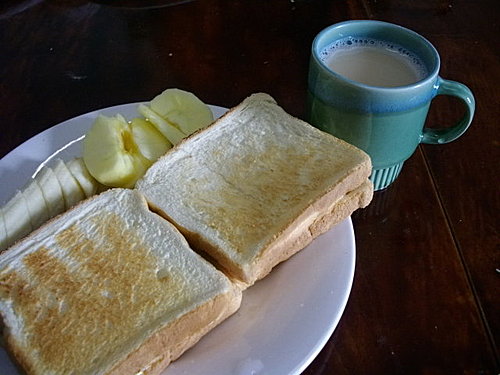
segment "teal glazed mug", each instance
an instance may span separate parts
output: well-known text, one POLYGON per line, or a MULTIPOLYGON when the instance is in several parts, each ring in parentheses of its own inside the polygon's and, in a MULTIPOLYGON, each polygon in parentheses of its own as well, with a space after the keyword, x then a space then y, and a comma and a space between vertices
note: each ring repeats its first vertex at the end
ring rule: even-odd
POLYGON ((373 168, 371 178, 375 190, 384 189, 397 179, 404 163, 414 152, 420 143, 433 144, 443 144, 455 140, 465 132, 471 123, 475 109, 475 102, 472 92, 463 84, 439 77, 440 57, 433 45, 422 36, 401 26, 379 21, 359 20, 335 24, 321 31, 313 40, 308 79, 307 119, 313 125, 364 150, 371 157, 373 168), (431 102, 437 95, 449 95, 459 98, 465 107, 465 115, 455 124, 446 128, 425 127, 425 121, 431 102), (402 68, 410 70, 399 72, 402 68))

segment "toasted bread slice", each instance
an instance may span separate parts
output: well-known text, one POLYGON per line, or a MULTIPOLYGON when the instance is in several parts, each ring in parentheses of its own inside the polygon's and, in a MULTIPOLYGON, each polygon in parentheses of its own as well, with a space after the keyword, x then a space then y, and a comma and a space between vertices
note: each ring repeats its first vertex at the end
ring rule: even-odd
POLYGON ((160 214, 176 225, 194 247, 207 253, 220 264, 226 273, 248 285, 263 277, 279 262, 306 245, 315 236, 338 221, 336 215, 332 215, 333 206, 349 193, 363 186, 363 199, 356 200, 356 206, 342 212, 341 218, 347 217, 354 209, 366 206, 372 198, 372 188, 368 180, 371 170, 371 161, 367 154, 351 145, 323 132, 288 114, 267 94, 254 94, 207 128, 188 138, 169 151, 150 168, 136 186, 145 196, 150 206, 160 214), (324 229, 311 233, 309 227, 319 226, 319 221, 324 229))
POLYGON ((148 210, 145 199, 136 190, 113 189, 85 201, 46 224, 0 255, 0 312, 4 321, 7 346, 13 356, 29 374, 136 374, 140 373, 157 374, 171 361, 175 359, 207 332, 239 308, 242 293, 229 279, 189 248, 183 236, 168 222, 148 210))

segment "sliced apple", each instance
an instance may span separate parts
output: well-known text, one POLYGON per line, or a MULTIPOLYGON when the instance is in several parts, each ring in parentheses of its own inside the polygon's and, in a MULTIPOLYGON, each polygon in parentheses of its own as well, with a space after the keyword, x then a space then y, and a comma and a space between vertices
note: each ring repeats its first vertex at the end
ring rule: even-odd
POLYGON ((20 191, 17 191, 16 193, 7 203, 2 209, 2 214, 4 218, 7 237, 7 241, 6 243, 7 247, 31 232, 32 229, 29 212, 25 200, 20 191))
POLYGON ((33 229, 36 229, 50 218, 48 208, 42 191, 37 181, 32 179, 25 187, 22 192, 22 194, 26 201, 31 222, 33 229))
POLYGON ((140 178, 152 163, 141 154, 137 145, 134 140, 129 125, 121 116, 109 117, 99 115, 93 125, 84 138, 83 151, 83 159, 88 170, 95 179, 106 186, 115 187, 133 187, 138 178, 140 178))
POLYGON ((150 122, 140 118, 133 118, 129 124, 132 134, 133 139, 142 155, 152 163, 154 162, 168 150, 173 146, 150 122))
POLYGON ((60 184, 62 191, 65 204, 65 208, 68 209, 85 198, 85 195, 80 186, 69 170, 66 165, 61 159, 57 159, 53 168, 53 170, 60 184))
POLYGON ((38 173, 35 177, 35 179, 41 188, 44 199, 48 208, 49 216, 51 218, 61 213, 65 210, 65 206, 63 194, 60 184, 52 169, 48 167, 44 166, 38 173))
POLYGON ((193 93, 174 88, 171 88, 164 91, 153 99, 150 103, 151 110, 158 114, 165 120, 172 124, 181 130, 184 134, 189 135, 200 129, 205 127, 212 123, 214 119, 211 109, 197 97, 193 93))
POLYGON ((188 135, 183 133, 176 127, 167 121, 154 111, 143 103, 138 106, 138 112, 141 114, 156 127, 156 128, 171 144, 175 145, 188 135))
POLYGON ((73 177, 74 177, 79 184, 84 193, 87 198, 93 196, 98 191, 100 184, 95 179, 88 171, 82 158, 76 158, 67 162, 66 164, 73 177))

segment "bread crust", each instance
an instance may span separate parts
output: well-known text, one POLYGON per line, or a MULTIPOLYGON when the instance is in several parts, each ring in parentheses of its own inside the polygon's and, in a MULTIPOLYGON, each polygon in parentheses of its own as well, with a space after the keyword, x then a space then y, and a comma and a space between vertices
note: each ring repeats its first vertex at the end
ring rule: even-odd
MULTIPOLYGON (((275 236, 272 242, 267 245, 253 263, 243 265, 234 261, 217 247, 213 245, 197 232, 192 232, 182 227, 178 227, 179 231, 185 236, 192 248, 210 258, 211 262, 215 265, 244 290, 266 276, 278 264, 286 260, 308 245, 318 236, 324 233, 349 216, 357 209, 366 207, 373 198, 373 184, 367 179, 361 185, 345 193, 340 199, 336 199, 339 193, 334 189, 326 193, 294 220, 282 231, 275 236)), ((167 220, 171 220, 166 213, 157 207, 150 207, 156 212, 167 220)), ((350 186, 348 181, 347 183, 344 187, 350 186)))
POLYGON ((326 194, 292 223, 286 230, 282 232, 270 246, 266 248, 256 260, 253 266, 254 269, 251 275, 251 283, 263 278, 278 264, 288 259, 311 243, 315 238, 324 233, 349 216, 356 210, 364 207, 371 201, 373 193, 372 183, 368 180, 359 187, 349 192, 332 204, 330 196, 331 192, 326 194))
POLYGON ((234 284, 227 293, 219 295, 203 304, 157 331, 152 335, 139 347, 111 369, 106 375, 136 374, 141 372, 148 375, 156 375, 161 373, 170 363, 178 358, 187 350, 196 344, 203 336, 228 317, 238 310, 241 303, 241 292, 234 284))
MULTIPOLYGON (((180 317, 154 333, 134 351, 130 353, 105 374, 110 375, 136 374, 141 373, 145 375, 156 375, 161 373, 170 363, 178 358, 186 351, 192 347, 206 334, 238 310, 241 304, 242 295, 240 289, 234 283, 227 293, 219 295, 180 317)), ((8 332, 4 332, 9 356, 19 369, 24 369, 28 374, 34 372, 31 362, 26 360, 23 353, 12 340, 8 332)))

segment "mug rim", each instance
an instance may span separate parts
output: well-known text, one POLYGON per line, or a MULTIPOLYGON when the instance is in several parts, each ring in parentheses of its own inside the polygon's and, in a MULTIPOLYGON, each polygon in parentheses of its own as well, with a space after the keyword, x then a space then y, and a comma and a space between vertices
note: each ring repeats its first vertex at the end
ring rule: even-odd
MULTIPOLYGON (((438 77, 440 66, 440 57, 438 52, 432 43, 419 33, 400 25, 383 21, 373 20, 350 20, 333 24, 322 29, 315 37, 312 44, 311 51, 312 56, 320 67, 340 80, 351 85, 371 90, 390 91, 390 92, 401 91, 416 88, 427 85, 434 82, 438 77), (319 57, 320 51, 340 38, 330 39, 327 43, 320 47, 319 43, 331 30, 346 28, 353 25, 378 26, 387 29, 392 29, 401 31, 417 40, 430 51, 434 59, 432 63, 431 69, 429 69, 425 78, 407 85, 386 87, 382 86, 377 86, 365 84, 348 78, 336 72, 327 66, 319 57)), ((350 36, 348 35, 343 35, 342 39, 350 36)), ((420 59, 422 57, 412 50, 420 59)))

